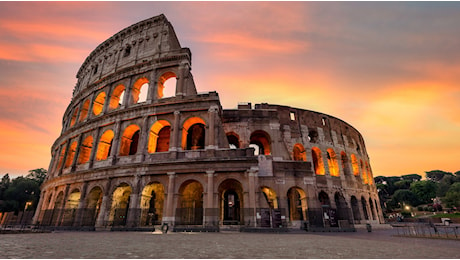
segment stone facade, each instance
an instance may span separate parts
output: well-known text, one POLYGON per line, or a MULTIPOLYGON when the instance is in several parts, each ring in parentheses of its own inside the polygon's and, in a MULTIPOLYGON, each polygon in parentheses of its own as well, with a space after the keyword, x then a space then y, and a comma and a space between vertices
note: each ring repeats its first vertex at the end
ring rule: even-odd
POLYGON ((41 198, 34 219, 37 224, 56 227, 125 228, 140 228, 167 223, 173 227, 222 228, 234 225, 253 228, 304 227, 345 227, 358 223, 380 223, 383 218, 363 138, 359 132, 346 122, 332 116, 312 111, 270 104, 239 104, 237 109, 222 109, 217 92, 198 93, 191 72, 191 51, 181 47, 173 28, 164 15, 159 15, 126 28, 99 45, 86 59, 77 74, 78 79, 71 102, 64 114, 62 132, 51 148, 52 157, 49 167, 49 174, 42 188, 41 198))

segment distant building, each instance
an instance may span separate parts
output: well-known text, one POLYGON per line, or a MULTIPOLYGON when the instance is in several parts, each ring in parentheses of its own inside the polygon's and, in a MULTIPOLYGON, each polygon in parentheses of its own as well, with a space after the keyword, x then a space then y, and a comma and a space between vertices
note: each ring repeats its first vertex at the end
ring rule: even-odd
POLYGON ((163 14, 135 24, 119 32, 98 46, 87 58, 78 72, 72 100, 64 114, 62 132, 51 148, 52 155, 47 178, 42 187, 41 197, 34 219, 35 223, 49 227, 104 229, 149 227, 166 223, 175 229, 188 228, 221 230, 230 227, 262 228, 349 227, 358 223, 378 223, 384 221, 363 138, 359 132, 346 122, 332 116, 312 111, 284 106, 265 104, 239 104, 237 109, 222 109, 217 92, 198 93, 191 73, 191 51, 181 47, 173 28, 163 14))

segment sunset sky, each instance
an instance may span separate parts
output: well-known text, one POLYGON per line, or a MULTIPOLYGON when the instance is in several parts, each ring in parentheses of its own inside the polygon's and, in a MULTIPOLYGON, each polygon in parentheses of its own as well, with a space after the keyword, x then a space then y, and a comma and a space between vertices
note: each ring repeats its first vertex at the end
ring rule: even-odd
POLYGON ((453 172, 460 170, 460 55, 460 2, 185 2, 0 2, 0 176, 8 173, 14 177, 27 174, 29 170, 37 168, 48 169, 51 145, 60 134, 63 114, 71 99, 72 91, 77 81, 76 73, 87 56, 102 42, 124 28, 140 21, 163 13, 172 24, 182 46, 190 48, 192 53, 192 71, 198 92, 217 91, 224 108, 236 108, 238 102, 270 103, 317 111, 335 116, 354 126, 364 137, 374 176, 386 176, 416 173, 425 177, 425 171, 438 169, 453 172))

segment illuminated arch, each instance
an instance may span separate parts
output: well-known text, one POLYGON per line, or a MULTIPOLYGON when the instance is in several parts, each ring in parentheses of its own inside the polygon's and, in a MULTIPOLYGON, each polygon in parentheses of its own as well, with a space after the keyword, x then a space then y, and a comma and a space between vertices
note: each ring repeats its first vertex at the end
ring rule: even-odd
POLYGON ((70 126, 73 126, 75 123, 77 119, 78 112, 79 110, 77 106, 74 111, 71 118, 70 126))
POLYGON ((362 180, 364 184, 367 184, 368 182, 368 176, 366 171, 365 166, 362 160, 360 160, 360 166, 362 174, 361 177, 362 175, 362 180))
POLYGON ((205 135, 205 126, 206 126, 205 122, 202 118, 198 117, 191 117, 184 122, 182 130, 182 150, 189 150, 204 149, 205 135))
POLYGON ((126 224, 127 213, 128 209, 130 196, 133 189, 126 183, 121 183, 123 184, 119 184, 112 194, 112 203, 110 212, 109 217, 109 221, 113 223, 114 226, 118 226, 122 225, 122 226, 126 224))
POLYGON ((171 126, 169 122, 165 120, 159 120, 154 123, 150 129, 149 133, 148 152, 150 153, 161 152, 165 152, 169 151, 169 146, 171 131, 171 126))
POLYGON ((65 168, 70 167, 72 164, 75 154, 77 146, 77 141, 74 141, 69 147, 69 148, 66 160, 64 167, 65 168))
POLYGON ((90 101, 88 98, 83 104, 80 114, 79 118, 79 122, 82 122, 88 115, 89 108, 90 102, 90 101))
POLYGON ((65 203, 65 208, 68 209, 74 209, 78 208, 78 205, 80 201, 81 195, 81 194, 80 190, 76 189, 74 189, 68 196, 66 204, 65 203))
POLYGON ((163 185, 158 182, 154 182, 145 186, 142 192, 140 204, 141 212, 141 225, 145 225, 160 224, 162 219, 165 194, 165 190, 163 185))
POLYGON ((167 81, 169 84, 170 79, 177 79, 177 77, 175 73, 171 72, 167 72, 163 74, 158 78, 158 88, 157 95, 158 99, 168 97, 175 96, 176 87, 174 84, 174 89, 167 89, 172 87, 171 85, 166 83, 167 81))
POLYGON ((323 162, 321 150, 317 147, 313 147, 312 150, 312 154, 313 164, 316 176, 317 175, 325 175, 324 162, 323 162))
POLYGON ((61 151, 59 155, 59 158, 58 163, 56 169, 60 169, 62 165, 64 158, 66 152, 67 146, 68 145, 64 144, 62 145, 61 146, 61 151))
POLYGON ((132 124, 125 128, 125 129, 120 141, 120 151, 119 155, 122 156, 133 155, 137 153, 139 140, 140 136, 140 129, 138 125, 132 124))
POLYGON ((262 130, 256 130, 251 134, 250 139, 250 147, 254 147, 256 149, 255 154, 258 155, 270 155, 271 153, 271 140, 270 135, 266 132, 262 130))
POLYGON ((112 130, 108 130, 104 132, 104 133, 101 137, 98 144, 97 152, 96 156, 96 160, 100 161, 101 160, 106 160, 110 154, 111 151, 114 134, 112 130))
POLYGON ((306 214, 307 208, 307 199, 306 194, 303 189, 302 189, 298 187, 292 187, 288 190, 287 195, 289 210, 289 216, 291 221, 300 220, 306 220, 307 218, 306 214))
POLYGON ((125 91, 125 86, 122 84, 118 85, 113 91, 110 99, 109 108, 111 110, 118 108, 123 103, 123 99, 125 91))
POLYGON ((334 177, 339 177, 340 175, 340 173, 337 158, 335 151, 331 148, 327 149, 327 155, 329 170, 330 175, 334 177))
POLYGON ((178 202, 178 207, 181 213, 181 224, 196 225, 201 225, 203 220, 203 194, 204 190, 202 184, 195 180, 188 180, 181 185, 179 191, 180 196, 178 202))
POLYGON ((78 162, 76 163, 81 164, 83 164, 89 161, 90 156, 93 145, 93 137, 90 135, 85 138, 80 147, 78 162))
POLYGON ((145 102, 147 98, 147 96, 149 85, 149 81, 147 78, 143 77, 141 78, 139 78, 134 84, 131 91, 132 103, 134 104, 138 103, 145 102))
POLYGON ((360 171, 357 158, 356 157, 354 154, 351 154, 351 161, 353 172, 353 173, 355 176, 359 176, 360 172, 360 171))
POLYGON ((278 202, 276 193, 273 189, 266 186, 262 186, 261 189, 263 193, 267 203, 268 207, 272 209, 278 209, 278 202))
POLYGON ((306 151, 302 144, 298 143, 294 145, 293 152, 293 160, 296 161, 306 161, 306 151))
POLYGON ((235 149, 240 148, 240 146, 239 135, 234 132, 228 132, 230 133, 226 133, 227 138, 229 145, 229 146, 231 149, 235 149))
POLYGON ((367 176, 368 184, 371 185, 373 184, 373 180, 372 175, 369 164, 368 163, 367 161, 365 164, 367 176))
POLYGON ((106 93, 104 92, 100 92, 97 96, 93 103, 93 114, 97 116, 98 115, 102 113, 104 105, 106 97, 106 93))

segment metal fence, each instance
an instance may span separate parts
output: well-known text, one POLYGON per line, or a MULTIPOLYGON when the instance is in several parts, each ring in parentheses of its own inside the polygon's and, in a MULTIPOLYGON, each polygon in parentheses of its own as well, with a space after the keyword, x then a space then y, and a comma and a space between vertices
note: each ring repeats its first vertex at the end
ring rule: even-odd
POLYGON ((420 237, 447 238, 460 239, 460 226, 456 225, 442 225, 430 223, 405 223, 403 224, 392 224, 391 226, 397 231, 397 235, 401 236, 420 237))

